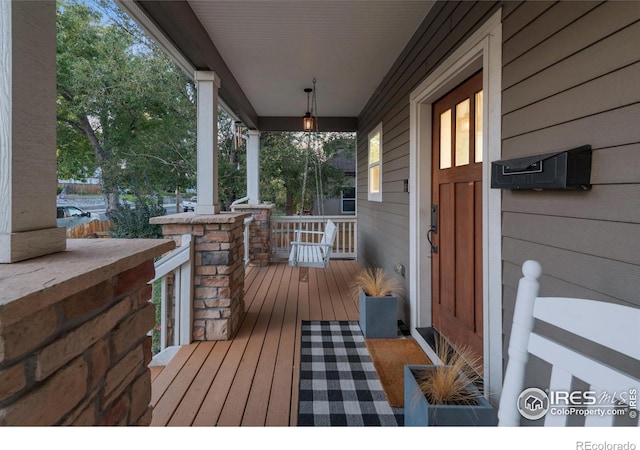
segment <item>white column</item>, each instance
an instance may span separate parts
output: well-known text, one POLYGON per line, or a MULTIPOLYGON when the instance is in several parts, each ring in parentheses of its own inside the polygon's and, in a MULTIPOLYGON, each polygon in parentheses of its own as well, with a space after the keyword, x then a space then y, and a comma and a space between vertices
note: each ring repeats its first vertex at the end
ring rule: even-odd
POLYGON ((247 194, 249 197, 248 203, 255 205, 260 204, 259 180, 260 172, 260 151, 259 140, 260 132, 256 130, 249 130, 248 134, 247 149, 247 194))
POLYGON ((213 71, 196 71, 195 78, 197 85, 197 204, 194 212, 199 215, 204 214, 216 214, 220 211, 218 189, 218 150, 217 135, 218 131, 217 122, 218 116, 217 112, 218 106, 218 90, 220 86, 220 79, 213 71))
POLYGON ((15 262, 65 250, 66 246, 66 229, 56 227, 56 192, 57 182, 56 159, 56 3, 47 1, 33 2, 23 2, 0 0, 0 263, 15 262))

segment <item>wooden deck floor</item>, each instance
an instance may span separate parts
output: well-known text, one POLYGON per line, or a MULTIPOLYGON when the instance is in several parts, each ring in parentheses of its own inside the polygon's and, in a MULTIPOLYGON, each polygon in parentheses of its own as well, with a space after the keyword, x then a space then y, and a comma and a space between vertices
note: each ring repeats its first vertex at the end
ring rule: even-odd
POLYGON ((182 348, 164 369, 152 372, 152 404, 154 408, 152 426, 295 426, 297 417, 298 367, 300 344, 300 325, 302 320, 358 320, 357 305, 349 295, 349 282, 359 267, 357 262, 333 260, 327 269, 309 269, 308 281, 299 281, 299 269, 293 269, 285 263, 278 263, 262 268, 249 268, 245 282, 245 314, 238 332, 233 340, 195 343, 182 348))

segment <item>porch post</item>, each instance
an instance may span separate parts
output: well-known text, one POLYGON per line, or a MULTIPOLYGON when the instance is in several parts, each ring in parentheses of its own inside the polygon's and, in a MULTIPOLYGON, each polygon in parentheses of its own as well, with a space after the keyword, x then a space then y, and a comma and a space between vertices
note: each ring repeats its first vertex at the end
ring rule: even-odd
POLYGON ((57 228, 55 202, 57 182, 56 157, 56 2, 19 2, 0 0, 0 89, 0 263, 11 263, 65 250, 66 246, 66 228, 57 228))
POLYGON ((195 208, 195 215, 216 214, 220 211, 218 189, 218 151, 217 138, 218 130, 217 125, 218 111, 218 90, 220 86, 220 79, 213 71, 196 71, 195 78, 197 85, 197 204, 195 208))
POLYGON ((254 205, 260 204, 259 181, 259 169, 260 151, 259 140, 260 132, 257 130, 248 130, 247 153, 247 194, 249 198, 248 203, 254 205))

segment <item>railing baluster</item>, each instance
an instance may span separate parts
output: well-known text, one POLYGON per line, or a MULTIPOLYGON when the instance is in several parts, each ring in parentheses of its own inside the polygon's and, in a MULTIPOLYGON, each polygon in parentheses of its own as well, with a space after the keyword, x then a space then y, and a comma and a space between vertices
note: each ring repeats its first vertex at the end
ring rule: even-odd
POLYGON ((160 339, 160 351, 166 349, 167 345, 167 324, 168 320, 167 299, 167 280, 166 276, 161 279, 161 300, 160 339))

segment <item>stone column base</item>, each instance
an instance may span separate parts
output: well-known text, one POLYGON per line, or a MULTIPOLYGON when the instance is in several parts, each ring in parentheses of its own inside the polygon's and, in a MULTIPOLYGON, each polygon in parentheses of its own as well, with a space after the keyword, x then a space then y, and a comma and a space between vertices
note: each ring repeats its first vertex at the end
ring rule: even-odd
POLYGON ((249 265, 254 266, 268 266, 271 256, 271 212, 275 205, 258 204, 260 205, 248 205, 242 204, 234 206, 235 212, 250 213, 255 221, 250 224, 249 253, 249 265))
POLYGON ((212 215, 197 215, 192 212, 151 218, 151 224, 162 224, 164 236, 172 239, 180 246, 182 234, 190 234, 194 237, 193 320, 193 328, 192 340, 197 341, 228 340, 232 338, 239 327, 240 321, 244 313, 244 267, 243 263, 244 249, 243 232, 245 218, 249 217, 249 213, 223 213, 212 215))

